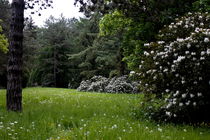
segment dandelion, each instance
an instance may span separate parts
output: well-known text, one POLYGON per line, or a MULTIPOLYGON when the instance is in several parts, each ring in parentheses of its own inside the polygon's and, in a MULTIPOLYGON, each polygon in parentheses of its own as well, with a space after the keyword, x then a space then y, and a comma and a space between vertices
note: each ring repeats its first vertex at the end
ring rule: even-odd
POLYGON ((117 127, 116 123, 115 125, 112 126, 112 129, 118 128, 117 127))
POLYGON ((159 130, 157 131, 162 132, 162 129, 160 128, 157 129, 159 130))
POLYGON ((14 125, 14 123, 10 123, 10 125, 14 125))

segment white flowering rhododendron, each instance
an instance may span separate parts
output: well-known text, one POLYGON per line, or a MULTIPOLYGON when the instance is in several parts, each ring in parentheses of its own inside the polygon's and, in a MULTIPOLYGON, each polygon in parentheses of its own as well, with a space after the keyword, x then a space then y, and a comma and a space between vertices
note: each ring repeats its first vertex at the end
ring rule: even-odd
MULTIPOLYGON (((139 83, 134 81, 131 81, 127 75, 126 75, 119 77, 107 78, 100 76, 95 76, 90 79, 91 80, 82 81, 77 89, 79 91, 85 91, 98 92, 115 93, 138 93, 140 92, 138 87, 139 83)), ((131 73, 133 73, 132 71, 131 73)))
MULTIPOLYGON (((147 48, 144 53, 141 64, 139 67, 140 71, 141 84, 141 88, 146 95, 155 95, 155 98, 164 99, 164 103, 155 110, 163 120, 181 121, 180 122, 186 121, 190 122, 197 121, 210 121, 210 51, 210 13, 189 13, 185 16, 177 19, 172 23, 159 32, 158 39, 159 41, 145 44, 147 48)), ((154 112, 148 114, 157 117, 154 112)))

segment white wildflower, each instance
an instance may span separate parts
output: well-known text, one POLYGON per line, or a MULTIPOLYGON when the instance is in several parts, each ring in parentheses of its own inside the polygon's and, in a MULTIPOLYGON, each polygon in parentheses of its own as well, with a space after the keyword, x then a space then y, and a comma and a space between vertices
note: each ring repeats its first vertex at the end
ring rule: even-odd
POLYGON ((159 130, 157 131, 162 132, 162 129, 160 128, 157 129, 159 130))

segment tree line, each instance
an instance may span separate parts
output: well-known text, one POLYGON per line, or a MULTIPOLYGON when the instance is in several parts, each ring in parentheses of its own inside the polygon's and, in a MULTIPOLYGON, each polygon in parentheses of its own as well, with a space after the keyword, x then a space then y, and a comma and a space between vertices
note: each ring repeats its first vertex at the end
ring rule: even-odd
MULTIPOLYGON (((160 40, 166 36, 161 37, 161 30, 185 15, 189 12, 209 12, 210 4, 208 0, 127 0, 75 0, 75 4, 80 4, 80 11, 86 15, 86 18, 74 19, 66 19, 62 16, 57 19, 51 17, 45 22, 45 26, 42 28, 37 27, 33 24, 33 20, 29 18, 26 21, 23 14, 24 8, 32 8, 37 2, 42 4, 41 9, 51 6, 51 1, 46 0, 40 1, 33 1, 13 0, 11 7, 6 0, 1 0, 2 5, 7 8, 2 12, 8 12, 3 15, 13 15, 0 17, 5 22, 2 24, 4 36, 8 37, 10 42, 8 55, 1 52, 2 58, 0 62, 1 64, 0 77, 5 78, 7 72, 7 106, 8 110, 19 111, 22 109, 21 104, 22 97, 21 95, 23 86, 42 86, 65 87, 75 88, 84 79, 88 79, 96 75, 100 75, 110 77, 127 74, 131 70, 135 71, 139 74, 143 74, 144 79, 139 79, 146 81, 144 86, 153 96, 145 96, 147 100, 154 101, 152 97, 162 99, 162 95, 159 96, 160 89, 152 90, 163 85, 158 85, 157 80, 152 84, 147 71, 141 71, 142 63, 152 71, 153 65, 150 65, 153 59, 148 59, 146 51, 149 48, 147 44, 153 42, 157 42, 161 45, 160 40), (10 19, 10 32, 8 32, 8 19, 10 19), (144 59, 149 60, 146 64, 144 63, 144 59), (8 56, 8 62, 5 61, 8 56), (149 87, 147 83, 151 83, 149 87), (22 25, 25 21, 25 26, 22 25)), ((167 81, 162 77, 158 75, 158 80, 167 81)), ((156 48, 152 48, 151 52, 153 55, 156 48)), ((165 87, 160 88, 165 90, 168 85, 166 82, 165 87)), ((134 78, 142 78, 138 75, 134 78)), ((4 81, 1 85, 6 86, 4 81)), ((167 37, 172 33, 167 33, 167 37)), ((161 46, 162 50, 165 46, 161 46)))
MULTIPOLYGON (((118 76, 127 72, 126 68, 122 68, 121 61, 122 57, 120 53, 120 42, 118 36, 99 36, 99 23, 102 16, 100 13, 96 12, 87 18, 74 19, 76 18, 68 19, 64 18, 62 15, 57 19, 52 16, 45 21, 44 27, 37 27, 34 23, 32 17, 25 18, 24 24, 25 24, 23 31, 24 36, 23 41, 23 72, 22 85, 23 87, 30 86, 40 86, 63 87, 67 88, 69 86, 72 88, 77 88, 82 80, 86 80, 96 75, 100 75, 108 77, 118 76)), ((9 32, 8 28, 10 16, 10 4, 6 1, 2 0, 0 4, 6 8, 2 8, 2 15, 9 15, 6 17, 1 16, 0 18, 4 21, 2 25, 4 29, 4 33, 7 34, 7 38, 9 38, 9 32)), ((6 73, 7 55, 1 51, 1 61, 2 72, 0 73, 1 77, 1 87, 6 87, 7 83, 6 73)))

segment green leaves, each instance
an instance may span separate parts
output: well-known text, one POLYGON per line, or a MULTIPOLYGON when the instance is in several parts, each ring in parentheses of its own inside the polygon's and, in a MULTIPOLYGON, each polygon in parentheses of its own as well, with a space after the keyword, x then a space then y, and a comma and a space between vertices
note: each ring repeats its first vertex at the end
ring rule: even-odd
POLYGON ((208 0, 199 0, 193 3, 194 10, 198 11, 197 10, 204 12, 209 12, 210 10, 210 1, 208 0))
POLYGON ((116 10, 115 12, 108 14, 107 14, 101 19, 99 24, 100 30, 100 35, 102 36, 111 35, 115 35, 124 31, 125 29, 126 31, 126 27, 128 27, 131 22, 131 19, 125 17, 121 12, 116 10))
POLYGON ((0 51, 4 52, 2 53, 7 53, 8 51, 8 45, 9 47, 8 39, 4 36, 6 35, 1 34, 3 30, 1 26, 0 27, 0 51))

